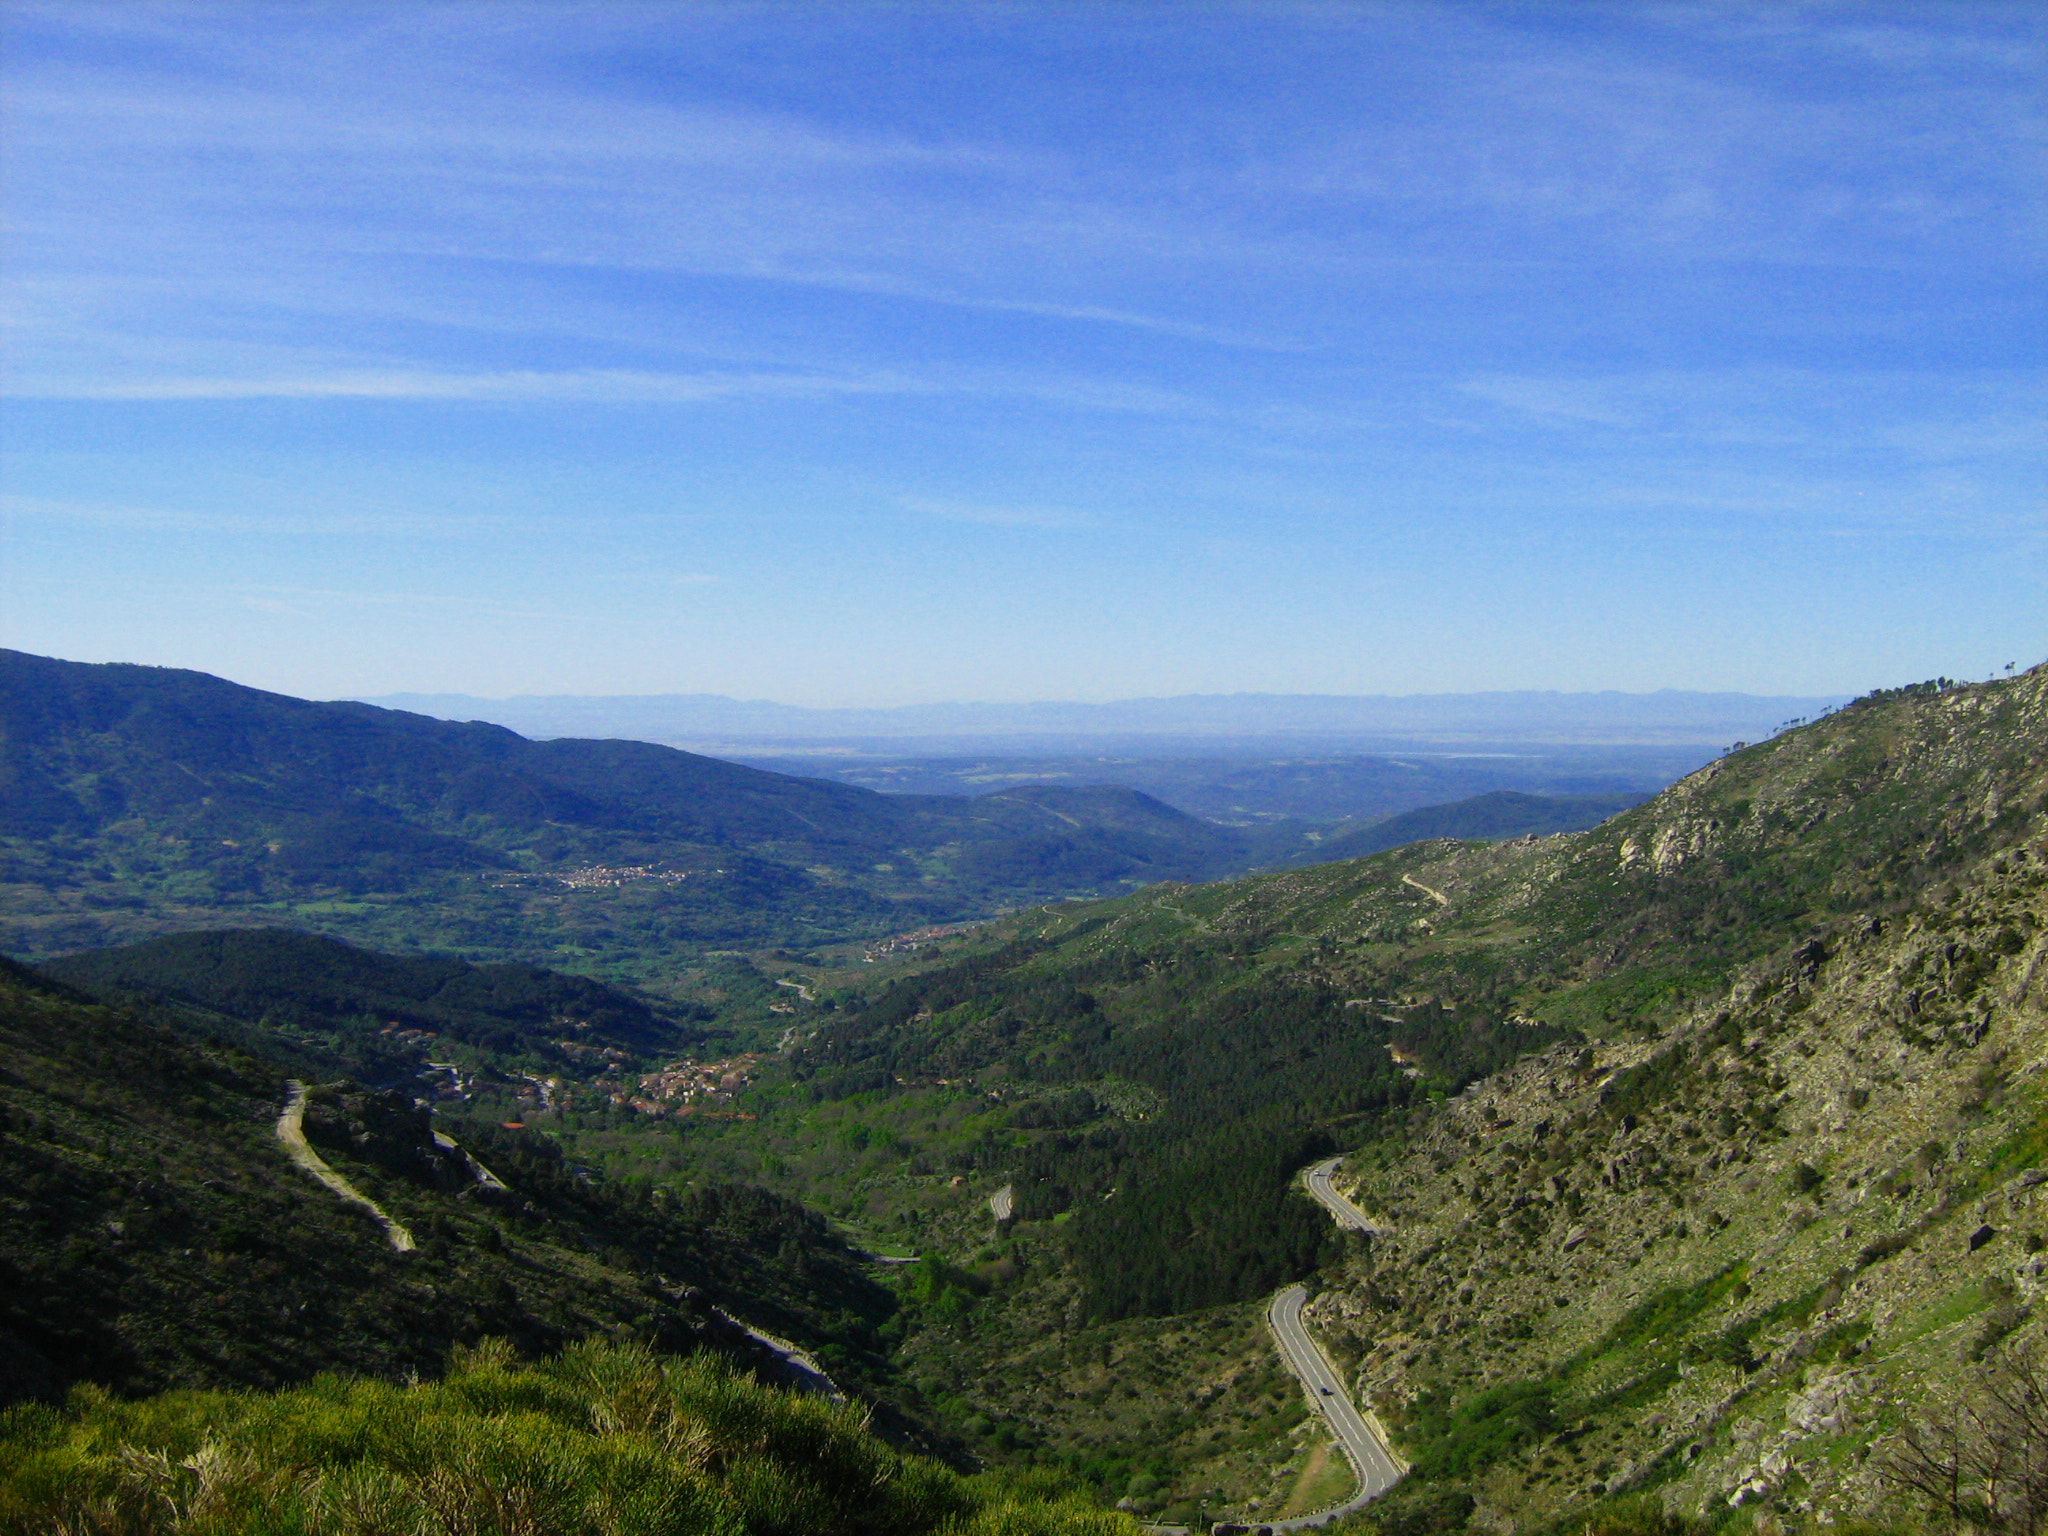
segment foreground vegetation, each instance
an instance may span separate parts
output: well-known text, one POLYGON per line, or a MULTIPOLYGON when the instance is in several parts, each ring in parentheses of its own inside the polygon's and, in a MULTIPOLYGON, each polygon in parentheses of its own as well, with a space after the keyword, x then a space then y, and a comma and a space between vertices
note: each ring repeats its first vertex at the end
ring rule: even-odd
POLYGON ((933 1462, 895 1452, 869 1434, 859 1410, 757 1385, 705 1355, 669 1360, 632 1344, 591 1342, 527 1366, 500 1340, 457 1352, 443 1381, 406 1385, 330 1376, 279 1394, 177 1392, 138 1402, 119 1402, 94 1389, 75 1390, 65 1408, 19 1407, 0 1417, 0 1531, 19 1536, 447 1536, 466 1531, 511 1536, 849 1536, 1118 1536, 1137 1527, 1042 1478, 963 1477, 933 1462))

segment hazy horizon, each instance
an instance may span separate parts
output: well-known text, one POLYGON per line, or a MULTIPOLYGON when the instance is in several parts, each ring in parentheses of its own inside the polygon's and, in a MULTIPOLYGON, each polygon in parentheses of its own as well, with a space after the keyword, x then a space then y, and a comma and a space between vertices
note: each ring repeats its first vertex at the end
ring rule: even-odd
POLYGON ((1845 701, 1847 696, 1791 697, 1673 690, 1633 693, 1520 691, 1402 695, 1200 694, 1104 701, 951 702, 878 708, 809 708, 713 695, 519 696, 496 700, 465 695, 396 694, 364 697, 360 702, 452 719, 485 719, 533 737, 624 737, 662 742, 716 755, 742 755, 767 743, 840 743, 873 755, 1106 751, 1186 755, 1227 748, 1390 752, 1542 744, 1726 744, 1767 734, 1793 718, 1812 716, 1845 701))

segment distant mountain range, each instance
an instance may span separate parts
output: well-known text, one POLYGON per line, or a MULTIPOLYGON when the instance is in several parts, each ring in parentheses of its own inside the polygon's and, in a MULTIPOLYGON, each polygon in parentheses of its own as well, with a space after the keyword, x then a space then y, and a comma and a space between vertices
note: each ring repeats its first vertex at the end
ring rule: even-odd
POLYGON ((1338 741, 1383 749, 1404 744, 1543 743, 1723 744, 1759 738, 1792 719, 1811 717, 1846 700, 1846 696, 1781 697, 1665 690, 1652 693, 1493 692, 1399 696, 1219 694, 1093 703, 949 703, 881 708, 810 708, 708 695, 470 697, 461 695, 397 694, 358 701, 445 719, 490 721, 532 736, 614 737, 697 745, 777 741, 886 743, 900 752, 905 741, 960 744, 964 750, 986 750, 994 737, 1043 751, 1061 743, 1113 740, 1201 742, 1280 739, 1338 741))
MULTIPOLYGON (((127 665, 90 665, 0 651, 0 945, 23 955, 50 954, 229 922, 289 923, 384 947, 454 949, 472 959, 554 962, 563 952, 658 957, 710 947, 811 946, 1069 896, 1115 893, 1160 879, 1199 880, 1321 856, 1301 823, 1225 827, 1117 785, 1019 785, 976 795, 899 794, 777 773, 637 740, 528 739, 494 723, 457 723, 357 702, 317 703, 264 692, 197 672, 127 665)), ((1523 807, 1520 820, 1481 810, 1472 835, 1493 836, 1591 823, 1610 807, 1560 803, 1523 807)), ((1442 836, 1464 825, 1455 813, 1430 825, 1442 836)))

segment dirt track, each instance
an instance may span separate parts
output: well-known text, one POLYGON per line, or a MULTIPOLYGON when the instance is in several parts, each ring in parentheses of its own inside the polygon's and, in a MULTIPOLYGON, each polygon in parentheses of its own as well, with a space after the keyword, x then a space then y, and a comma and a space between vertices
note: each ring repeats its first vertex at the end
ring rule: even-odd
POLYGON ((381 1225, 393 1248, 400 1252, 411 1252, 416 1246, 408 1230, 390 1217, 375 1203, 359 1192, 341 1175, 334 1170, 312 1149, 303 1132, 306 1087, 301 1081, 289 1080, 287 1101, 276 1125, 276 1133, 294 1164, 308 1172, 339 1197, 367 1209, 381 1225))

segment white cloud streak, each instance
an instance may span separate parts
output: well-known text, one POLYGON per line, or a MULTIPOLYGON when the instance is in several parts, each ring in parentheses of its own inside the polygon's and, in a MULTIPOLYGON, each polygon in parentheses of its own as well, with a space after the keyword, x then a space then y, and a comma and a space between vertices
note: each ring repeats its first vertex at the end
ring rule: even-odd
POLYGON ((990 505, 920 497, 903 497, 898 500, 905 509, 944 521, 992 527, 1067 530, 1090 527, 1096 520, 1070 509, 1038 506, 990 505))

